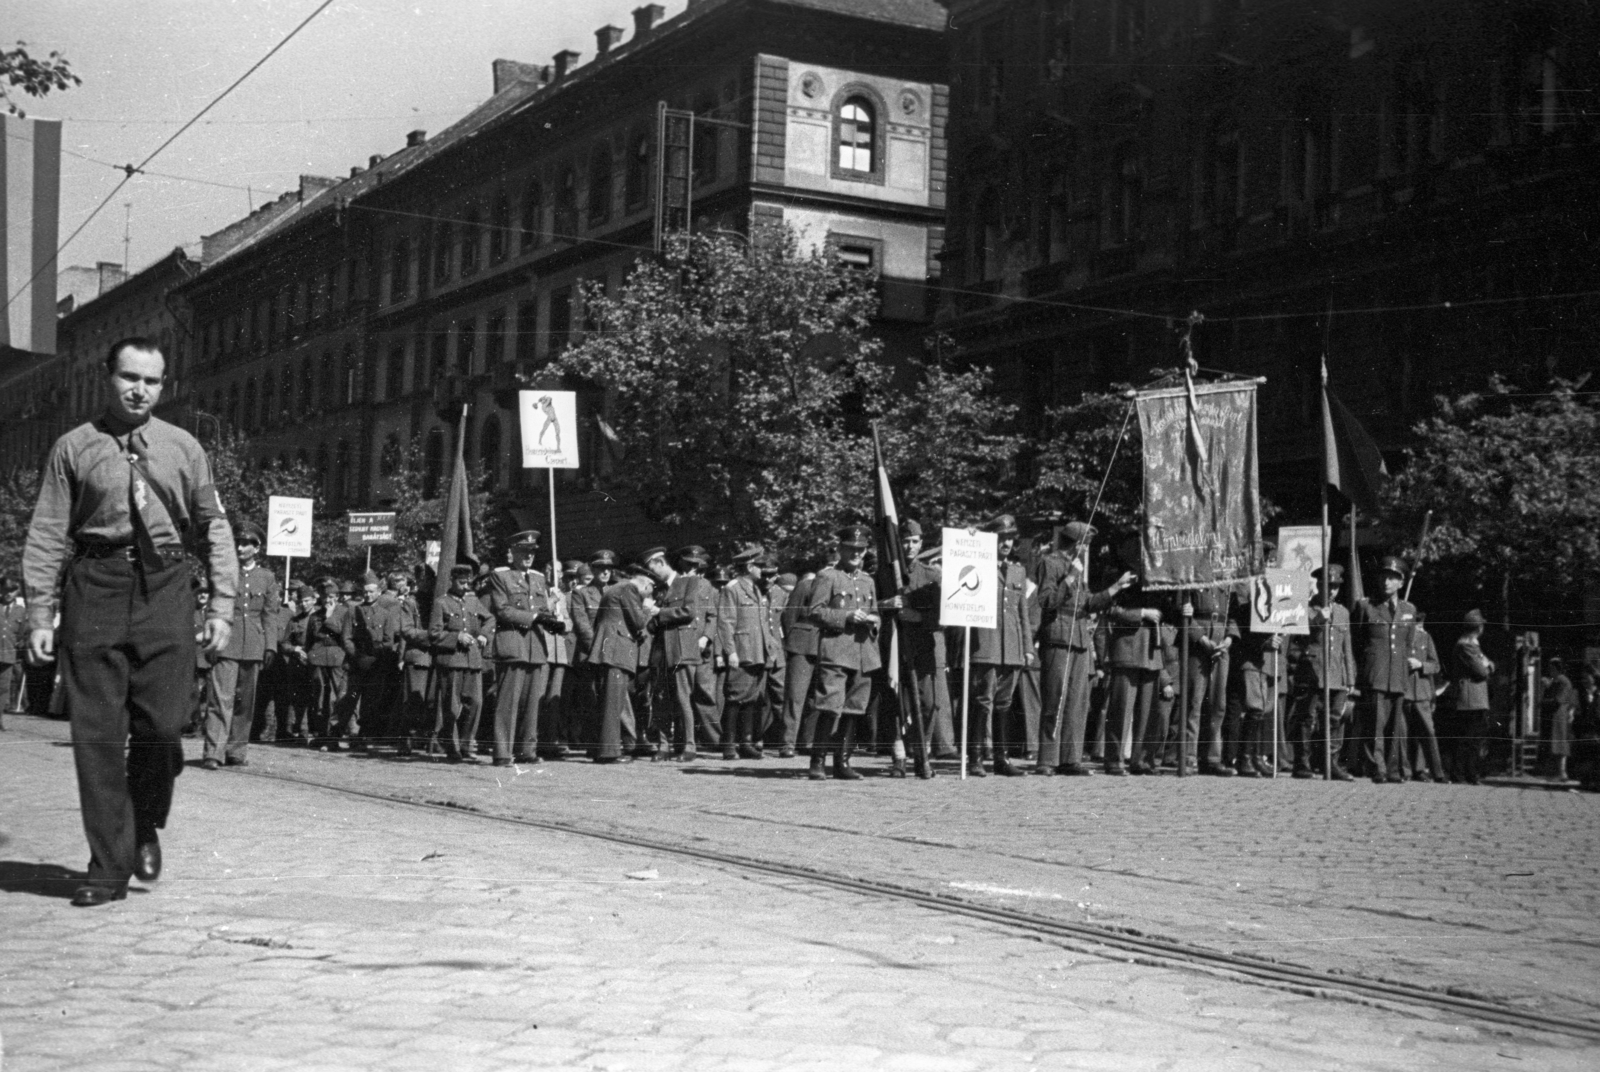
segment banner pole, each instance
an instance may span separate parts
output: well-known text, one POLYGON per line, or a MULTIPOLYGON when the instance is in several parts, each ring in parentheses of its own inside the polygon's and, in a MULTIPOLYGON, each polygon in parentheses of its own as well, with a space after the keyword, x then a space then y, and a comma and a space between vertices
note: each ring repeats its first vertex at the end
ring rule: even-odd
POLYGON ((286 591, 289 587, 292 562, 291 556, 285 555, 285 574, 284 587, 286 591))
POLYGON ((1186 776, 1188 757, 1187 713, 1189 702, 1190 681, 1189 674, 1190 632, 1192 598, 1188 590, 1179 592, 1181 629, 1180 634, 1179 707, 1178 716, 1178 757, 1177 777, 1182 778, 1186 776))
POLYGON ((547 468, 550 524, 550 542, 553 583, 557 585, 561 584, 562 574, 557 548, 556 525, 556 508, 554 474, 554 467, 547 468))
POLYGON ((372 568, 372 546, 369 544, 366 548, 366 559, 365 572, 371 572, 372 568))
POLYGON ((960 778, 964 781, 967 777, 970 689, 970 672, 971 626, 963 628, 964 645, 963 656, 963 692, 961 734, 961 753, 960 778))
POLYGON ((1281 714, 1283 687, 1283 672, 1286 661, 1283 656, 1282 640, 1283 634, 1278 634, 1281 645, 1275 654, 1274 665, 1274 708, 1272 714, 1272 778, 1277 779, 1279 771, 1279 721, 1281 714))
POLYGON ((1334 780, 1331 742, 1333 722, 1331 707, 1331 649, 1332 605, 1328 582, 1332 535, 1329 525, 1328 484, 1325 478, 1321 483, 1321 508, 1322 530, 1320 534, 1322 547, 1322 580, 1320 585, 1324 616, 1322 644, 1322 699, 1324 758, 1324 781, 1334 780))

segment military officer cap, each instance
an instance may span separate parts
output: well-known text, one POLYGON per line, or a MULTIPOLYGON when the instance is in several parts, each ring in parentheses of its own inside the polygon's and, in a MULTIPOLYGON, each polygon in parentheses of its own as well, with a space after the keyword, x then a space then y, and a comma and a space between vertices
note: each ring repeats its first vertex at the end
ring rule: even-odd
POLYGON ((589 565, 595 569, 615 569, 617 565, 617 555, 611 550, 602 549, 594 552, 589 559, 589 565))
POLYGON ((362 584, 365 585, 369 584, 382 586, 383 580, 381 576, 375 571, 368 570, 362 575, 362 584))
POLYGON ((19 587, 17 579, 13 576, 8 574, 0 577, 0 592, 15 592, 19 587))
POLYGON ((763 575, 767 577, 776 577, 779 568, 776 559, 770 555, 764 555, 757 561, 760 567, 763 575))
POLYGON ((902 536, 914 536, 921 537, 923 534, 922 526, 915 519, 905 518, 900 523, 900 532, 902 536))
MULTIPOLYGON (((1326 573, 1326 580, 1329 585, 1335 585, 1342 584, 1344 580, 1344 566, 1335 563, 1328 565, 1326 573)), ((1324 572, 1322 566, 1312 571, 1312 577, 1323 578, 1324 572)))
POLYGON ((582 571, 586 571, 586 568, 580 560, 574 559, 569 559, 562 562, 563 576, 576 576, 582 571))
POLYGON ((1063 535, 1067 542, 1074 544, 1081 544, 1092 538, 1098 530, 1093 526, 1083 521, 1072 521, 1063 528, 1063 535))
POLYGON ((338 583, 338 590, 340 594, 354 594, 356 590, 354 582, 349 580, 345 580, 338 583))
POLYGON ((775 582, 781 587, 788 589, 792 589, 797 585, 798 577, 793 573, 785 572, 778 575, 775 582))
POLYGON ((871 542, 870 532, 866 526, 861 524, 850 524, 839 529, 837 533, 837 541, 840 546, 861 549, 868 547, 871 542))
POLYGON ((691 544, 679 549, 674 553, 674 557, 678 562, 689 563, 702 568, 710 563, 710 558, 706 550, 703 546, 691 544))
POLYGON ((739 544, 737 549, 732 556, 732 561, 736 564, 745 564, 761 557, 764 553, 764 547, 758 542, 744 541, 739 544))
POLYGON ((1379 573, 1391 573, 1402 578, 1406 577, 1407 571, 1404 563, 1399 557, 1390 555, 1383 558, 1379 564, 1379 573))
POLYGON ((713 567, 708 574, 709 578, 715 583, 721 584, 725 584, 732 580, 733 576, 733 572, 731 568, 724 564, 720 564, 713 567))
POLYGON ((1463 618, 1463 624, 1467 626, 1482 626, 1486 624, 1486 619, 1481 610, 1475 609, 1467 611, 1463 618))
POLYGON ((235 543, 253 542, 259 546, 263 544, 264 538, 261 529, 253 523, 243 522, 235 527, 235 543))
POLYGON ((1014 516, 1007 514, 1003 514, 986 524, 985 529, 998 535, 1007 536, 1016 536, 1019 530, 1014 516))
POLYGON ((541 533, 537 530, 529 530, 518 531, 511 537, 511 550, 533 550, 537 549, 541 533))
POLYGON ((665 560, 667 553, 667 548, 664 546, 657 545, 645 549, 638 554, 636 561, 641 567, 647 566, 650 561, 658 556, 665 560))
POLYGON ((476 570, 474 566, 469 563, 461 562, 451 567, 450 574, 451 579, 469 580, 475 576, 476 570))

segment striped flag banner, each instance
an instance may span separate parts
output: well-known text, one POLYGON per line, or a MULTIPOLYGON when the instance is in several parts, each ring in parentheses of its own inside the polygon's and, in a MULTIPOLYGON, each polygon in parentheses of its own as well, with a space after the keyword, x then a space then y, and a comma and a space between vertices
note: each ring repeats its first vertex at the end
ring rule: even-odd
POLYGON ((0 259, 0 280, 4 281, 6 302, 0 310, 0 346, 43 354, 54 354, 56 347, 57 248, 59 237, 61 122, 5 116, 0 116, 5 138, 0 139, 0 177, 5 195, 0 200, 0 259))

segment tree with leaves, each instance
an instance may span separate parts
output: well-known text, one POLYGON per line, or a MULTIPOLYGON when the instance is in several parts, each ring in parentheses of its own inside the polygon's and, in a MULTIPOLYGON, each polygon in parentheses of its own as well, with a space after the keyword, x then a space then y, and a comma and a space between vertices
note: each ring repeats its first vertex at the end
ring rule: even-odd
POLYGON ((1413 428, 1419 443, 1407 452, 1404 466, 1388 484, 1382 518, 1394 532, 1419 533, 1425 512, 1433 510, 1433 523, 1425 546, 1409 548, 1414 561, 1436 564, 1435 569, 1499 596, 1501 612, 1510 621, 1513 592, 1525 589, 1574 595, 1600 576, 1600 407, 1592 395, 1579 394, 1580 384, 1556 380, 1550 390, 1524 396, 1496 376, 1485 391, 1435 399, 1437 413, 1413 428))
POLYGON ((1109 392, 1087 392, 1076 402, 1048 410, 1045 430, 1037 444, 1035 484, 1018 499, 1019 512, 1039 516, 1059 516, 1064 520, 1089 520, 1093 511, 1093 524, 1108 538, 1139 533, 1142 521, 1142 443, 1138 422, 1122 385, 1109 392))
POLYGON ((20 466, 0 473, 0 575, 11 574, 20 578, 21 559, 39 489, 39 472, 37 468, 20 466))
POLYGON ((53 91, 62 91, 81 84, 81 78, 74 74, 67 59, 57 51, 51 51, 45 59, 36 58, 29 52, 27 42, 18 40, 14 49, 0 50, 0 97, 4 100, 7 113, 25 118, 26 114, 15 95, 18 91, 30 97, 41 98, 53 91))

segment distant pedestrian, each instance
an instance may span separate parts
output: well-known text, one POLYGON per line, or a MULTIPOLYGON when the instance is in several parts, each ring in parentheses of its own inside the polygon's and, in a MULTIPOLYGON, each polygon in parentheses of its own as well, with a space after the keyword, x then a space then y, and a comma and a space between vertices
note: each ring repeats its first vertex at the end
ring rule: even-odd
POLYGON ((1450 692, 1455 712, 1450 751, 1451 757, 1449 774, 1452 780, 1474 785, 1480 782, 1482 754, 1489 725, 1489 679, 1495 671, 1495 664, 1483 654, 1480 643, 1486 620, 1480 610, 1472 609, 1463 618, 1467 630, 1458 640, 1452 652, 1450 692))

